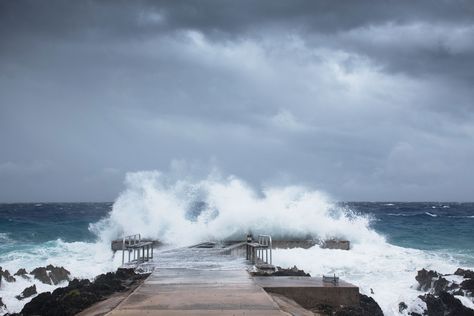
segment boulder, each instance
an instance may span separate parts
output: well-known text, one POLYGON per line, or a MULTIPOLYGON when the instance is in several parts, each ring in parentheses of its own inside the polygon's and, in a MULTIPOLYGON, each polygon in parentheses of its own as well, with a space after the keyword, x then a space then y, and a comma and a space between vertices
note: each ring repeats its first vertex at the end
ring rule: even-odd
POLYGON ((49 266, 43 267, 35 268, 30 274, 43 283, 52 285, 52 284, 56 285, 63 281, 68 281, 70 273, 69 271, 62 267, 56 267, 51 265, 47 265, 49 266))
POLYGON ((0 285, 2 279, 6 281, 7 282, 14 282, 17 280, 12 276, 8 270, 3 270, 0 266, 0 285))
POLYGON ((470 292, 471 295, 474 294, 474 279, 465 279, 460 285, 461 289, 466 291, 470 292))
POLYGON ((6 306, 3 302, 1 296, 0 299, 0 310, 4 308, 6 308, 6 306))
POLYGON ((458 268, 455 272, 454 274, 457 275, 464 276, 462 277, 467 278, 474 279, 474 271, 470 270, 466 270, 461 268, 458 268))
POLYGON ((359 293, 360 299, 360 307, 344 307, 334 311, 328 315, 343 316, 384 316, 383 311, 374 299, 368 296, 359 293))
POLYGON ((25 288, 21 294, 15 297, 19 300, 21 300, 32 296, 36 294, 37 294, 36 285, 32 285, 32 286, 25 288))
POLYGON ((310 277, 311 275, 303 270, 298 269, 295 265, 293 268, 284 269, 280 267, 277 267, 277 270, 270 276, 305 276, 310 277))
POLYGON ((399 313, 401 313, 408 308, 407 304, 404 302, 400 302, 399 305, 399 313))
POLYGON ((427 306, 426 314, 429 316, 445 316, 443 315, 450 316, 460 315, 469 316, 474 316, 474 310, 471 309, 463 305, 460 300, 456 298, 452 294, 443 291, 437 296, 431 294, 427 294, 418 297, 425 302, 427 306))
POLYGON ((21 268, 13 275, 17 276, 21 276, 27 278, 27 274, 28 274, 26 270, 23 268, 21 268))
POLYGON ((262 269, 258 267, 257 266, 257 271, 251 272, 252 277, 253 276, 306 276, 310 277, 311 275, 303 270, 299 270, 295 265, 293 268, 289 268, 285 269, 286 268, 276 267, 272 266, 272 269, 262 269))
POLYGON ((437 295, 443 291, 446 291, 450 285, 449 281, 448 281, 444 278, 440 276, 438 279, 433 282, 434 293, 437 295))
POLYGON ((371 297, 362 294, 358 294, 360 295, 360 306, 362 309, 364 313, 363 315, 383 316, 384 315, 382 310, 376 301, 371 297))
POLYGON ((35 279, 37 279, 43 283, 48 284, 52 284, 51 280, 45 267, 38 267, 40 268, 35 268, 30 274, 34 276, 35 279))
POLYGON ((423 269, 418 271, 417 276, 415 277, 416 281, 418 281, 419 285, 418 290, 427 291, 432 288, 433 282, 433 278, 441 276, 437 273, 438 272, 432 270, 428 271, 427 270, 423 268, 423 269))
POLYGON ((69 271, 62 267, 57 267, 50 265, 49 264, 46 268, 49 272, 48 274, 51 279, 52 283, 55 285, 63 281, 69 281, 69 277, 70 273, 69 271))

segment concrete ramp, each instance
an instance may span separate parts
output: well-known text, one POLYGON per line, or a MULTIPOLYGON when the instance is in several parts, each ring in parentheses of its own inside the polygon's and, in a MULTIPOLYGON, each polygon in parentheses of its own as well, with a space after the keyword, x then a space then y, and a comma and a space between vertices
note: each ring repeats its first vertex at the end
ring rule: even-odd
POLYGON ((154 271, 146 281, 112 311, 106 315, 112 316, 139 315, 243 315, 249 316, 254 315, 288 315, 280 310, 278 306, 262 288, 255 283, 245 270, 204 270, 184 268, 159 268, 154 271))

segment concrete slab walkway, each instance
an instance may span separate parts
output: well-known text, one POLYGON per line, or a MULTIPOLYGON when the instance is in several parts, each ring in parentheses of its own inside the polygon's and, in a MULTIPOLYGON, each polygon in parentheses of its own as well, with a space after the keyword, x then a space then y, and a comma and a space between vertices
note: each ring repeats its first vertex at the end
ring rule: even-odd
POLYGON ((245 270, 215 270, 180 268, 157 268, 146 281, 107 315, 112 316, 147 315, 237 315, 263 315, 274 316, 288 314, 280 310, 278 306, 262 288, 255 283, 245 270))

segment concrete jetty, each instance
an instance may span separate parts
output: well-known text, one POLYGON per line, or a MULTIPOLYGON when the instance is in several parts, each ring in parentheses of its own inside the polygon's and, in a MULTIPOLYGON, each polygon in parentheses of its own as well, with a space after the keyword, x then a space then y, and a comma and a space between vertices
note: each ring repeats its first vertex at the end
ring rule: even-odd
MULTIPOLYGON (((246 243, 241 243, 224 247, 208 244, 157 252, 154 259, 145 265, 154 272, 139 287, 122 299, 120 303, 115 303, 106 315, 113 316, 146 315, 217 315, 294 315, 281 306, 282 299, 274 298, 282 295, 308 309, 317 304, 326 304, 334 306, 359 306, 359 292, 357 286, 341 281, 335 284, 324 282, 320 277, 253 277, 246 271, 250 266, 243 253, 246 243)), ((86 312, 82 315, 98 315, 86 312)))
POLYGON ((231 270, 226 271, 186 269, 181 268, 173 269, 156 269, 143 284, 107 315, 112 316, 145 315, 267 315, 288 315, 280 310, 278 306, 262 288, 258 286, 245 270, 231 270))

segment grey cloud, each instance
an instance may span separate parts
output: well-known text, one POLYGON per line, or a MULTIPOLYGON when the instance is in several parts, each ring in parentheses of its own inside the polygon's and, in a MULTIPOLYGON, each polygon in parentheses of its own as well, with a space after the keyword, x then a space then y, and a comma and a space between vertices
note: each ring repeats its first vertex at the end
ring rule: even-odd
POLYGON ((167 168, 180 161, 190 161, 193 167, 189 172, 202 173, 214 164, 225 173, 233 173, 257 186, 263 183, 301 183, 327 191, 337 198, 349 200, 388 200, 471 199, 474 178, 471 167, 474 132, 472 102, 474 98, 472 69, 474 47, 469 40, 473 31, 473 7, 469 1, 414 2, 388 1, 341 2, 331 1, 133 1, 1 1, 0 9, 0 201, 29 200, 112 200, 120 191, 125 171, 167 168), (48 161, 48 172, 27 172, 31 161, 48 161))

